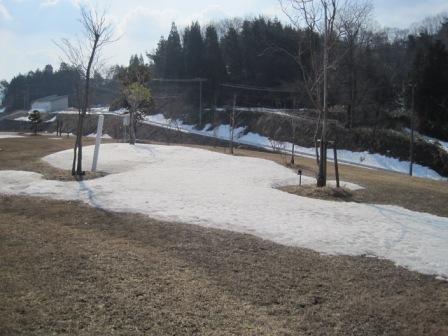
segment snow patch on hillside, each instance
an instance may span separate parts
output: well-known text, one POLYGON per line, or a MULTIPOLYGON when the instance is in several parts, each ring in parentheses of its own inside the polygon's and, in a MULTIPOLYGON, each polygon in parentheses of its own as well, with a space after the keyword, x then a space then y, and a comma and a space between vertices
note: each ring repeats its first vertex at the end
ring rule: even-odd
POLYGON ((22 116, 24 117, 20 117, 13 119, 16 121, 23 121, 28 122, 30 121, 28 117, 22 116))
MULTIPOLYGON (((19 195, 39 196, 65 200, 80 200, 93 206, 112 211, 142 213, 161 220, 187 223, 250 234, 282 244, 312 249, 323 253, 351 255, 372 255, 392 260, 397 264, 424 273, 448 277, 448 219, 427 214, 410 211, 396 206, 334 202, 301 197, 277 190, 275 186, 287 184, 298 184, 298 177, 295 172, 271 161, 253 158, 232 156, 198 149, 176 146, 109 144, 101 146, 99 169, 111 174, 102 178, 79 182, 48 181, 37 173, 14 171, 0 171, 0 193, 19 195)), ((73 152, 69 150, 44 157, 45 161, 60 169, 69 169, 73 152)), ((86 167, 91 165, 94 146, 84 148, 84 163, 86 167)), ((316 183, 313 178, 303 176, 303 183, 316 183)))
MULTIPOLYGON (((408 174, 410 162, 378 154, 366 152, 354 152, 346 150, 338 150, 338 158, 341 163, 356 164, 369 168, 376 168, 408 174)), ((167 119, 161 114, 145 116, 145 123, 182 132, 195 134, 225 140, 230 140, 231 125, 220 125, 212 130, 210 124, 206 125, 203 129, 199 130, 193 125, 185 124, 182 120, 167 119)), ((273 141, 267 137, 251 132, 245 133, 246 127, 238 127, 234 133, 234 141, 237 143, 247 145, 272 151, 277 151, 285 153, 290 153, 292 149, 292 143, 273 141)), ((446 180, 442 176, 432 169, 418 164, 414 164, 414 176, 437 180, 446 180)), ((297 154, 311 157, 315 157, 315 149, 295 145, 295 151, 297 154)), ((329 149, 326 156, 332 161, 334 157, 333 150, 329 149)))
MULTIPOLYGON (((444 150, 448 153, 448 142, 442 141, 436 138, 431 137, 424 135, 421 134, 415 131, 414 131, 416 136, 418 136, 424 140, 429 143, 438 145, 444 150)), ((412 131, 408 128, 404 128, 404 130, 406 133, 410 133, 412 131)))

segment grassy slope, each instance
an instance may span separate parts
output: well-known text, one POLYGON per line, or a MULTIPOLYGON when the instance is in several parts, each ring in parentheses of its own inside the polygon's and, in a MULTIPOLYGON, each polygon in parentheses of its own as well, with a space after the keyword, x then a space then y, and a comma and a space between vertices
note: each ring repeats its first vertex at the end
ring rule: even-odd
MULTIPOLYGON (((106 334, 127 335, 232 335, 446 335, 448 331, 448 283, 396 267, 389 262, 372 258, 322 256, 308 250, 284 247, 246 235, 180 224, 164 223, 139 215, 109 213, 77 203, 18 197, 0 197, 0 326, 0 335, 102 335, 106 334)), ((0 169, 47 170, 39 165, 38 157, 72 146, 72 140, 50 140, 43 138, 0 140, 0 169)), ((423 195, 445 189, 432 181, 411 180, 404 176, 390 175, 389 180, 383 174, 370 172, 363 176, 357 168, 349 167, 342 173, 358 182, 375 184, 384 179, 386 184, 396 182, 399 189, 410 183, 423 195)), ((302 167, 311 170, 312 161, 300 160, 302 167)), ((240 152, 245 155, 267 156, 256 152, 240 152)), ((267 154, 270 159, 281 160, 279 156, 267 154)))

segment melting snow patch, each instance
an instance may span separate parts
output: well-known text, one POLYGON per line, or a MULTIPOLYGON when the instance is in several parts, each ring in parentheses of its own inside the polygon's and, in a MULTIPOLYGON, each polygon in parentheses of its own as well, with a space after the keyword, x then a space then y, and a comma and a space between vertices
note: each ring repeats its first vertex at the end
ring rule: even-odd
MULTIPOLYGON (((374 168, 403 173, 409 173, 409 161, 401 161, 398 159, 368 152, 354 152, 346 150, 338 150, 338 158, 341 163, 360 165, 367 168, 374 168)), ((231 125, 221 125, 211 130, 209 124, 202 130, 196 129, 194 125, 185 124, 180 120, 167 119, 161 114, 145 116, 145 123, 157 126, 171 129, 186 133, 191 133, 224 140, 230 140, 231 125)), ((292 143, 286 142, 271 141, 269 138, 256 133, 245 133, 246 127, 235 128, 234 135, 234 142, 259 148, 271 151, 278 151, 286 153, 290 153, 292 149, 292 143)), ((414 164, 414 176, 438 180, 447 180, 432 169, 418 164, 414 164)), ((295 146, 295 152, 300 155, 315 157, 315 149, 298 146, 295 146)), ((333 150, 328 150, 327 156, 331 161, 333 158, 333 150)))
MULTIPOLYGON (((93 206, 113 211, 142 213, 163 220, 187 223, 251 234, 285 245, 303 247, 330 254, 361 255, 370 254, 389 259, 400 265, 424 273, 448 277, 448 219, 392 206, 334 202, 307 198, 289 194, 272 187, 277 185, 298 184, 298 177, 294 171, 267 160, 231 156, 198 149, 174 146, 107 144, 101 147, 99 169, 111 174, 102 178, 80 182, 44 181, 39 174, 14 171, 0 171, 0 193, 23 195, 43 196, 55 199, 80 200, 93 206)), ((48 156, 43 159, 58 168, 69 169, 73 151, 69 150, 48 156)), ((84 148, 85 167, 91 166, 93 151, 92 146, 84 148)), ((313 178, 303 177, 304 183, 315 183, 313 178)))
MULTIPOLYGON (((102 139, 112 139, 112 137, 111 136, 107 134, 103 134, 102 137, 102 139)), ((96 138, 96 133, 92 133, 92 134, 87 135, 88 138, 96 138)))
POLYGON ((0 132, 0 139, 18 138, 22 138, 23 136, 16 134, 18 133, 4 132, 0 132))
POLYGON ((24 121, 29 122, 29 118, 27 117, 20 117, 13 119, 16 121, 24 121))

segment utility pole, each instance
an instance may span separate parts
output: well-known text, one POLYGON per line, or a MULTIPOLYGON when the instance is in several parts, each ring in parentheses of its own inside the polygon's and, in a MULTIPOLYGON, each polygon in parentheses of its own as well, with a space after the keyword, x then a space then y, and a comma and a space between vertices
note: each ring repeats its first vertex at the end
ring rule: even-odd
POLYGON ((411 123, 410 144, 410 160, 409 175, 413 177, 413 171, 414 151, 414 131, 415 125, 414 121, 415 117, 415 84, 412 84, 411 87, 412 100, 411 107, 411 123))
POLYGON ((291 119, 292 133, 292 143, 291 162, 290 160, 291 166, 294 166, 295 162, 295 145, 296 121, 294 118, 296 117, 297 113, 297 107, 296 98, 294 95, 293 100, 293 116, 291 119))
POLYGON ((234 93, 233 98, 233 106, 230 119, 231 126, 230 135, 230 152, 233 156, 234 152, 234 131, 235 127, 236 111, 236 107, 237 95, 238 94, 234 93))
POLYGON ((322 129, 322 133, 320 147, 320 154, 319 169, 317 181, 317 186, 322 187, 326 186, 326 150, 327 114, 327 106, 328 84, 327 71, 328 73, 328 27, 327 4, 324 0, 324 18, 325 22, 324 29, 324 45, 323 76, 324 80, 323 87, 323 110, 322 129))
POLYGON ((199 126, 202 127, 202 95, 202 80, 200 80, 199 83, 199 126))

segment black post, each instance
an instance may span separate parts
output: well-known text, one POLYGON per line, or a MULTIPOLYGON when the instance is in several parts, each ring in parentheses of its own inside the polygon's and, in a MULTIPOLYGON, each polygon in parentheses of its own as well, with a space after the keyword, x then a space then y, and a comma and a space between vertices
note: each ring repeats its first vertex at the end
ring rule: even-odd
POLYGON ((415 124, 414 126, 415 102, 415 85, 412 85, 412 97, 411 116, 411 126, 410 145, 410 163, 409 172, 410 176, 413 176, 413 172, 414 148, 414 130, 415 124))
POLYGON ((339 188, 340 188, 340 181, 338 165, 337 153, 336 142, 334 145, 334 159, 335 169, 336 183, 336 187, 339 188))
POLYGON ((233 98, 233 105, 230 120, 231 131, 230 136, 230 152, 233 156, 234 152, 234 133, 235 125, 236 111, 235 113, 237 99, 237 95, 238 94, 234 93, 233 98))
POLYGON ((202 80, 200 80, 199 83, 199 115, 199 126, 202 127, 202 111, 203 107, 202 106, 202 80))
POLYGON ((320 140, 320 155, 319 166, 319 170, 317 178, 317 187, 324 187, 326 184, 326 177, 325 179, 326 173, 326 147, 324 141, 320 140))

